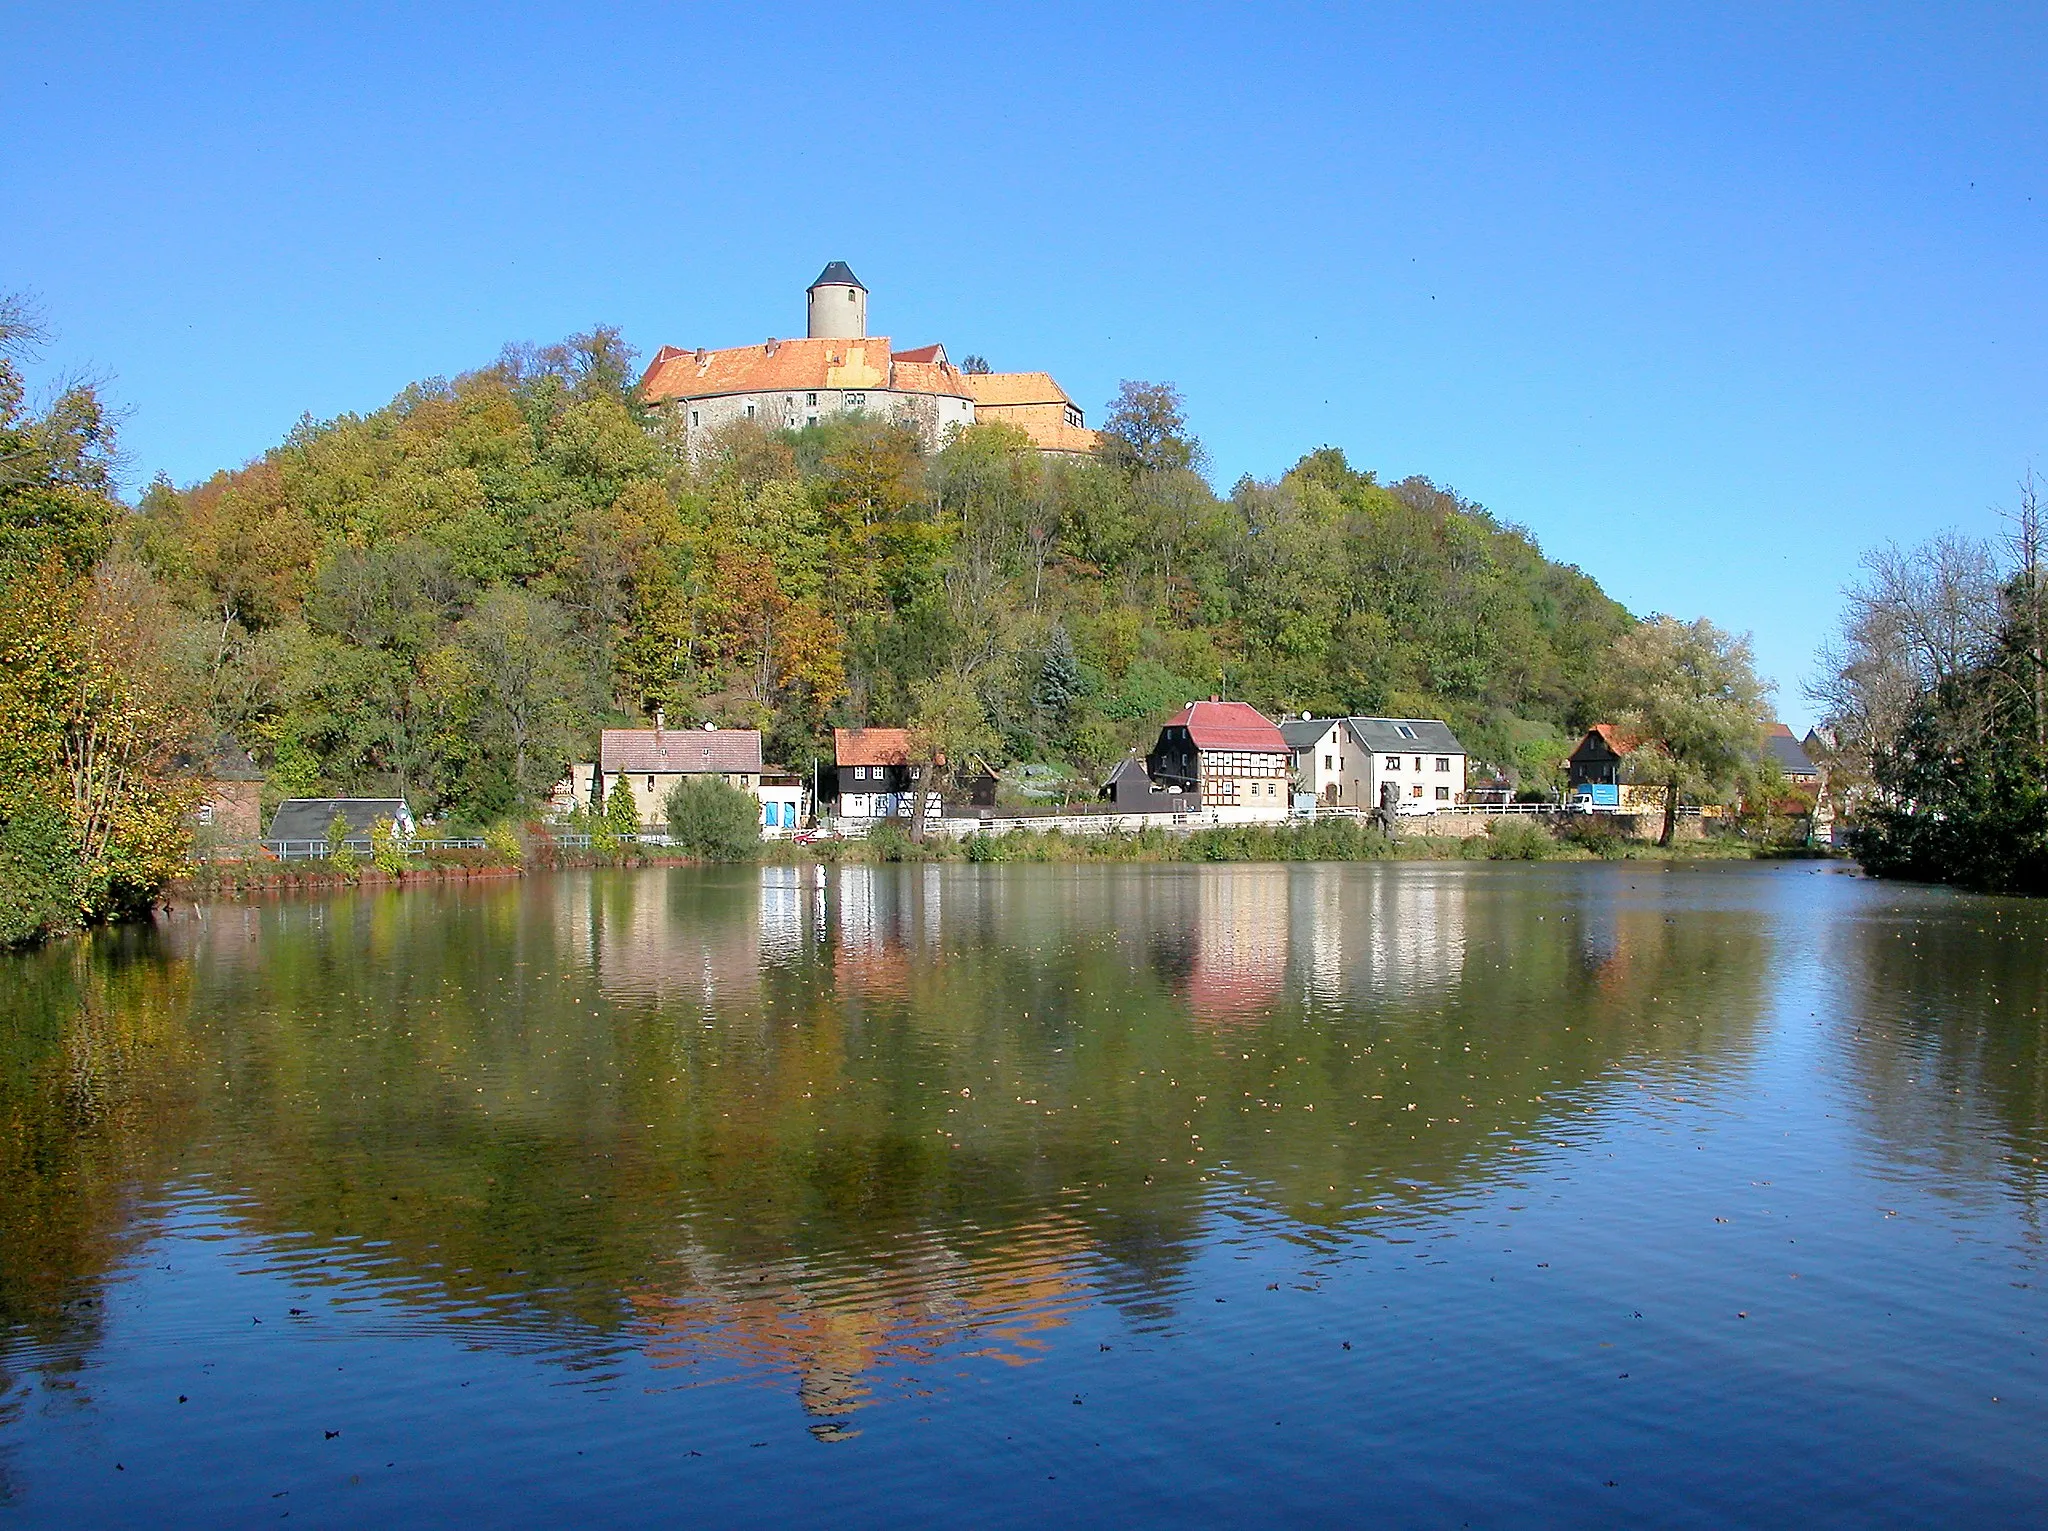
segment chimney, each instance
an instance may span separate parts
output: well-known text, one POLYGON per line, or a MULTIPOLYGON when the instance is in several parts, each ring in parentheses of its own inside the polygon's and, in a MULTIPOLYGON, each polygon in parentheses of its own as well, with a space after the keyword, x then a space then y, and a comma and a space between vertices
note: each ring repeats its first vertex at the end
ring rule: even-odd
POLYGON ((665 729, 665 714, 663 708, 657 706, 654 717, 655 731, 658 744, 665 729))
POLYGON ((1217 703, 1221 700, 1220 696, 1216 694, 1212 694, 1208 699, 1210 703, 1217 703))

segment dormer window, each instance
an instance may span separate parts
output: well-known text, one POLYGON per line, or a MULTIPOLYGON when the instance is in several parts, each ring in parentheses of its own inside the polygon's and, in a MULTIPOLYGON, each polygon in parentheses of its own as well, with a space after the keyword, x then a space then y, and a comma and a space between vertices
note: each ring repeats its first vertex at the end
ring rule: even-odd
POLYGON ((1418 737, 1415 732, 1408 724, 1398 722, 1395 726, 1399 737, 1412 740, 1418 737))

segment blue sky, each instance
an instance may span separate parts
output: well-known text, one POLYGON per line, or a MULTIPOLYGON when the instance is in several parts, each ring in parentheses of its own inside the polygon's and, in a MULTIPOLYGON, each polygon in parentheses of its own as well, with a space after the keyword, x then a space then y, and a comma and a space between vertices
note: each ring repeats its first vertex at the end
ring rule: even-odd
POLYGON ((262 452, 300 417, 377 407, 411 379, 470 369, 511 339, 548 339, 606 320, 641 347, 738 344, 802 331, 803 289, 827 259, 846 259, 869 287, 874 331, 1055 374, 1095 416, 1123 377, 1177 382, 1223 488, 1329 442, 1387 477, 1423 472, 1522 524, 1626 603, 1751 630, 1788 719, 1807 720, 1800 689, 1861 547, 1953 525, 1988 532, 2030 462, 2048 469, 2048 10, 2030 7, 600 7, 11 7, 0 52, 0 289, 34 293, 59 335, 46 369, 99 370, 127 409, 131 478, 189 481, 262 452))

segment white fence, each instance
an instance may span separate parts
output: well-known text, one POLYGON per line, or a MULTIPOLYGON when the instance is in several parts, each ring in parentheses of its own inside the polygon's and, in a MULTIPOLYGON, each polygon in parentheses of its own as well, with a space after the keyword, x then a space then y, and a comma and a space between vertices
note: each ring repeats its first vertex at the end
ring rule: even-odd
MULTIPOLYGON (((265 839, 258 843, 280 860, 329 859, 333 851, 327 838, 305 840, 265 839)), ((399 839, 396 843, 404 854, 413 854, 439 850, 486 849, 487 842, 481 837, 399 839)), ((374 848, 370 837, 347 837, 340 844, 359 855, 373 855, 374 848)))

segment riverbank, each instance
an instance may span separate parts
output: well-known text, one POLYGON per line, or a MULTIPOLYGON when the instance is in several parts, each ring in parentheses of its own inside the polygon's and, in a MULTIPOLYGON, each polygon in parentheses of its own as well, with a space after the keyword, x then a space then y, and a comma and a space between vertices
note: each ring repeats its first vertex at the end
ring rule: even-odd
MULTIPOLYGON (((1387 836, 1375 827, 1347 819, 1299 825, 1239 825, 1176 833, 1158 829, 1085 836, 1054 830, 1020 830, 999 836, 933 837, 918 843, 897 825, 880 825, 865 838, 765 842, 758 860, 775 865, 922 863, 1021 864, 1080 863, 1211 863, 1403 861, 1629 861, 1688 862, 1769 859, 1838 859, 1833 851, 1763 845, 1729 836, 1682 841, 1669 847, 1597 833, 1559 837, 1526 820, 1503 820, 1493 833, 1465 838, 1422 835, 1387 836)), ((165 889, 165 903, 255 898, 286 893, 319 893, 351 887, 397 889, 573 869, 674 867, 701 864, 702 859, 633 845, 608 853, 570 850, 536 841, 517 857, 498 850, 433 853, 395 868, 317 860, 210 862, 165 889)))

